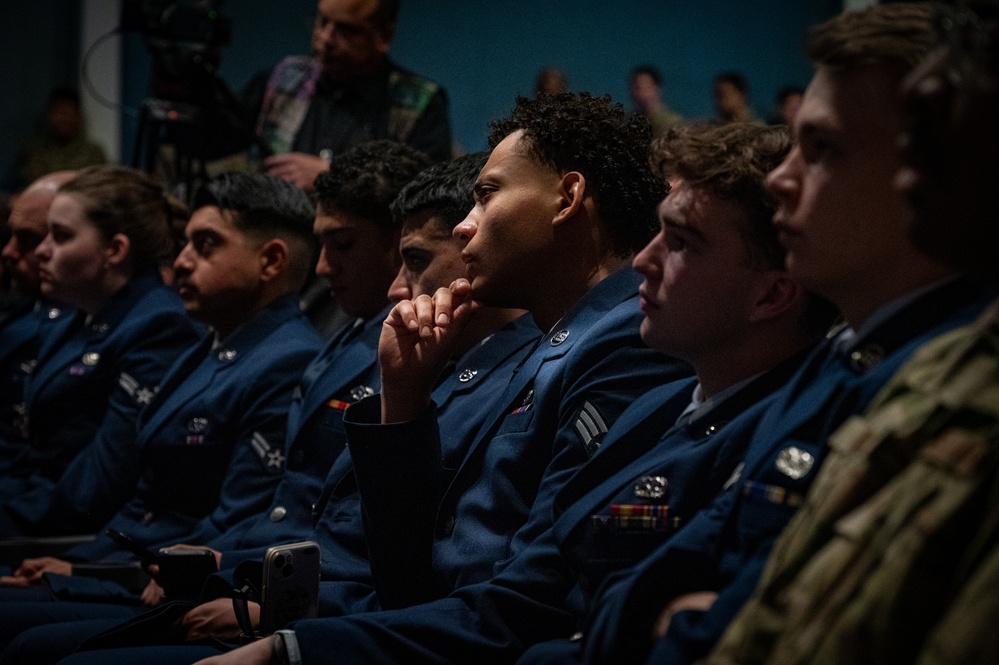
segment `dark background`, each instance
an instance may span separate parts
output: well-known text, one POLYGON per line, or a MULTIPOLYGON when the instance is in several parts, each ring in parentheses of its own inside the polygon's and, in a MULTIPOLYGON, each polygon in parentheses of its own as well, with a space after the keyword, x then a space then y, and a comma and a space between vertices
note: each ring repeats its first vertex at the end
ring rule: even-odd
MULTIPOLYGON (((712 116, 711 81, 720 70, 739 70, 750 80, 752 105, 760 117, 769 116, 776 91, 786 84, 806 85, 811 70, 801 51, 806 29, 838 12, 842 2, 830 0, 658 0, 403 0, 392 55, 399 63, 443 83, 449 92, 455 141, 465 151, 484 149, 487 122, 508 112, 516 94, 532 94, 537 70, 551 64, 566 71, 572 89, 608 93, 628 107, 627 74, 636 63, 652 63, 664 73, 667 104, 686 117, 712 116)), ((15 151, 39 124, 46 97, 54 85, 79 85, 81 7, 85 1, 109 6, 108 0, 0 0, 0 182, 8 182, 15 151)), ((230 86, 238 91, 256 72, 269 67, 286 54, 307 53, 315 0, 225 0, 221 10, 233 20, 233 38, 222 57, 221 74, 230 86)), ((139 36, 131 33, 122 42, 122 101, 127 109, 136 109, 148 93, 151 61, 139 36)), ((122 124, 122 152, 130 156, 137 125, 126 109, 122 124)), ((115 39, 99 48, 115 48, 115 39)))

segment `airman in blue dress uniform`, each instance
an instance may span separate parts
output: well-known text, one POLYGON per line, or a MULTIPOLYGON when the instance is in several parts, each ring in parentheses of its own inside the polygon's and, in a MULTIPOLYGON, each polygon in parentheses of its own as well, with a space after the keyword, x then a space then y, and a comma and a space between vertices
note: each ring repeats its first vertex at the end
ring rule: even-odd
MULTIPOLYGON (((108 494, 130 490, 132 497, 106 524, 154 547, 173 543, 194 531, 218 533, 267 507, 284 470, 283 439, 291 397, 304 369, 321 347, 321 339, 300 312, 295 295, 310 267, 313 248, 311 229, 314 211, 303 192, 276 178, 230 174, 210 183, 195 200, 200 205, 186 228, 188 243, 175 261, 178 290, 188 312, 213 327, 207 337, 177 362, 142 414, 138 431, 122 452, 111 446, 86 452, 67 472, 73 478, 78 470, 81 502, 92 496, 81 489, 88 483, 99 507, 105 486, 108 494)), ((72 572, 70 561, 88 562, 122 555, 119 547, 102 535, 65 553, 67 561, 46 558, 25 561, 7 584, 37 585, 45 573, 46 589, 61 599, 73 599, 74 589, 82 587, 86 598, 92 586, 64 573, 72 572)), ((7 635, 36 619, 26 603, 0 603, 12 606, 7 635)), ((70 509, 86 516, 85 506, 50 504, 45 519, 64 519, 70 509)), ((52 612, 72 612, 74 603, 51 603, 41 615, 51 620, 52 612)))
MULTIPOLYGON (((667 188, 647 167, 650 131, 605 99, 567 93, 538 100, 519 99, 511 119, 495 123, 490 143, 495 146, 475 185, 476 206, 453 233, 462 243, 467 277, 442 290, 399 303, 387 319, 380 351, 383 384, 379 404, 347 413, 346 425, 361 494, 374 579, 399 580, 398 560, 405 552, 409 579, 382 602, 409 604, 441 595, 441 578, 455 587, 488 579, 495 567, 535 538, 551 509, 553 496, 577 468, 592 457, 611 423, 640 393, 690 372, 685 364, 646 348, 639 336, 638 277, 625 263, 654 234, 655 207, 667 188), (541 330, 549 330, 491 405, 491 413, 453 477, 441 468, 437 418, 432 405, 432 387, 474 303, 527 308, 541 330), (387 502, 389 488, 405 487, 407 501, 387 502)), ((250 655, 240 650, 224 657, 239 659, 250 655)), ((254 654, 271 644, 252 644, 254 654)))
MULTIPOLYGON (((168 226, 172 219, 187 219, 188 209, 167 199, 158 183, 129 169, 114 167, 92 167, 60 185, 49 207, 48 233, 34 251, 39 264, 41 296, 76 306, 74 316, 61 316, 49 329, 25 385, 17 424, 28 437, 27 443, 3 441, 0 464, 4 477, 20 487, 17 497, 30 489, 43 499, 80 450, 118 445, 133 439, 138 415, 148 402, 171 364, 196 341, 200 330, 188 319, 176 294, 163 285, 157 268, 174 250, 174 240, 168 226)), ((0 534, 19 535, 23 527, 4 511, 0 534)))
POLYGON ((954 268, 919 251, 907 234, 905 201, 891 184, 901 162, 894 140, 903 126, 897 87, 905 71, 921 59, 931 42, 931 9, 925 5, 887 5, 867 14, 844 13, 811 34, 808 51, 817 68, 794 124, 799 143, 768 179, 769 190, 780 200, 775 222, 787 251, 790 275, 804 286, 826 296, 840 308, 848 327, 821 346, 767 411, 752 436, 742 474, 717 501, 632 572, 605 586, 595 605, 597 610, 582 631, 586 663, 684 663, 703 658, 754 590, 773 543, 804 498, 828 451, 827 438, 846 418, 863 410, 882 386, 921 343, 972 320, 989 299, 983 290, 956 276, 954 268))
MULTIPOLYGON (((12 206, 9 222, 12 235, 0 254, 5 273, 9 278, 14 297, 0 316, 0 439, 6 446, 27 441, 23 415, 23 387, 25 379, 37 363, 37 355, 43 338, 55 323, 72 312, 72 308, 43 299, 40 292, 39 260, 33 251, 47 233, 47 216, 49 207, 60 184, 74 177, 75 172, 65 171, 44 176, 25 189, 12 206)), ((3 484, 2 498, 19 494, 26 488, 8 477, 3 484)))

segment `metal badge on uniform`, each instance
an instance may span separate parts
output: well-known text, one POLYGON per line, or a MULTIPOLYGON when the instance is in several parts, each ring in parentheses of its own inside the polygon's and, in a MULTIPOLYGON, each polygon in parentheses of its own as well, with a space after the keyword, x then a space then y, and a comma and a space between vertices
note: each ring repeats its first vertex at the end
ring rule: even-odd
POLYGON ((91 366, 97 365, 100 359, 100 354, 96 352, 89 352, 82 355, 81 361, 84 365, 91 366))
POLYGON ((580 410, 575 423, 575 428, 581 439, 588 457, 592 458, 599 448, 601 442, 608 429, 606 422, 595 406, 591 402, 587 401, 580 410))
POLYGON ((238 354, 237 350, 231 349, 226 349, 219 352, 218 357, 219 361, 228 362, 234 360, 238 354))
POLYGON ((565 342, 569 335, 569 331, 563 329, 554 334, 551 339, 550 342, 552 346, 557 346, 565 342))
POLYGON ((351 389, 349 393, 352 402, 357 402, 367 397, 374 395, 375 393, 374 389, 369 386, 364 385, 360 385, 351 389))
POLYGON ((634 487, 634 494, 636 498, 650 500, 660 499, 665 495, 668 484, 667 478, 660 476, 651 476, 647 475, 639 478, 634 487))
POLYGON ((466 383, 471 380, 478 374, 478 370, 467 368, 462 370, 458 376, 459 382, 466 383))
POLYGON ((58 308, 50 308, 47 313, 49 320, 58 318, 61 312, 58 308))
POLYGON ((857 372, 866 372, 882 362, 885 356, 885 352, 883 348, 876 344, 867 344, 850 352, 850 362, 852 369, 857 372))
POLYGON ((282 450, 272 447, 262 434, 258 432, 254 432, 251 438, 251 447, 257 455, 264 467, 269 473, 282 473, 286 459, 282 450))
POLYGON ((209 423, 206 418, 198 417, 190 420, 187 427, 188 431, 185 441, 187 445, 199 445, 204 443, 205 438, 204 433, 207 431, 209 423))
POLYGON ((92 325, 92 330, 97 333, 104 333, 108 331, 110 326, 106 323, 97 323, 92 325))
POLYGON ((32 373, 38 362, 36 358, 31 360, 25 361, 20 364, 20 370, 23 374, 28 375, 32 373))
POLYGON ((792 479, 797 480, 805 476, 812 468, 815 461, 813 456, 808 452, 793 446, 781 450, 776 461, 776 468, 782 473, 792 479))

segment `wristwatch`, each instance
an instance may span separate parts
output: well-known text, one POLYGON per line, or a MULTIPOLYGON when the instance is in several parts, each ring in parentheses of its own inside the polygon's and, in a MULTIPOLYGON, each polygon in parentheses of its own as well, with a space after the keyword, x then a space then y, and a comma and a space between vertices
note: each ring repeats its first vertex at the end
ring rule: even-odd
POLYGON ((299 649, 297 638, 294 631, 289 629, 283 629, 275 632, 273 636, 272 645, 272 656, 270 662, 274 665, 302 665, 301 656, 299 649))

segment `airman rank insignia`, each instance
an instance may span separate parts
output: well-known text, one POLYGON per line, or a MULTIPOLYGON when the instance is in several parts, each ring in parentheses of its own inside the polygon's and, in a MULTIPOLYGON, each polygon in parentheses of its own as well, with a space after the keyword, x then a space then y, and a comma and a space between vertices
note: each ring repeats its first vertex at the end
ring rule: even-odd
POLYGON ((808 452, 794 446, 790 446, 780 451, 776 461, 776 467, 780 472, 794 480, 798 480, 808 474, 815 462, 814 457, 808 452))
POLYGON ((204 443, 205 437, 205 432, 207 431, 209 423, 206 418, 197 417, 190 420, 188 424, 188 434, 184 442, 188 445, 200 445, 204 443))
POLYGON ((556 346, 560 345, 565 342, 569 335, 569 331, 564 329, 559 331, 553 335, 550 341, 551 346, 556 346))
POLYGON ((82 355, 81 361, 84 365, 91 366, 97 365, 100 359, 100 354, 96 352, 89 352, 82 355))
POLYGON ((139 385, 138 381, 123 371, 119 379, 119 385, 129 396, 133 397, 138 404, 149 404, 159 387, 148 388, 139 385))
POLYGON ((282 473, 286 459, 281 450, 273 448, 263 436, 258 432, 254 432, 251 438, 251 446, 263 465, 266 471, 273 474, 282 473))
POLYGON ((722 487, 722 491, 726 491, 738 483, 744 468, 746 462, 740 462, 733 471, 731 475, 722 487))
POLYGON ((590 401, 585 402, 576 419, 575 428, 580 437, 587 455, 591 458, 597 451, 604 436, 608 430, 607 424, 597 409, 590 401))
POLYGON ((375 391, 370 386, 360 385, 359 386, 352 388, 349 392, 350 397, 352 402, 356 402, 375 394, 375 391))
POLYGON ((875 344, 868 344, 854 350, 850 354, 850 363, 853 370, 860 373, 866 372, 880 363, 884 359, 885 355, 884 349, 880 346, 875 344))

